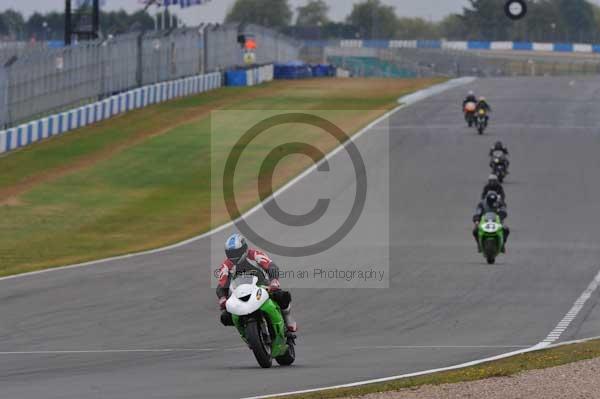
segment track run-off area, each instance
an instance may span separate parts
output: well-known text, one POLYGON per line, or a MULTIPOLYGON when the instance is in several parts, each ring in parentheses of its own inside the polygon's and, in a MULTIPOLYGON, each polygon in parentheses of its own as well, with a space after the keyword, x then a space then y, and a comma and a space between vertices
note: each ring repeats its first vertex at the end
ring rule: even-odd
MULTIPOLYGON (((0 279, 0 384, 3 398, 237 398, 331 386, 449 366, 525 349, 540 344, 596 336, 600 330, 598 299, 600 196, 600 79, 546 78, 506 78, 478 80, 437 94, 396 111, 354 140, 368 167, 369 193, 386 193, 390 218, 383 244, 378 234, 362 234, 355 244, 360 251, 389 261, 389 288, 375 289, 292 288, 294 315, 300 327, 295 365, 262 370, 234 330, 220 325, 214 290, 210 285, 210 259, 220 257, 221 244, 232 229, 226 228, 167 250, 44 273, 0 279), (506 253, 494 266, 486 265, 471 236, 471 217, 488 173, 488 148, 500 138, 511 152, 511 172, 505 183, 511 234, 506 253), (494 110, 489 130, 481 137, 463 123, 460 104, 468 88, 486 96, 494 110), (382 124, 389 126, 389 135, 378 135, 382 124), (383 150, 390 162, 376 162, 383 150)), ((343 202, 354 197, 353 167, 345 167, 346 158, 335 155, 328 160, 337 182, 325 181, 319 173, 310 173, 276 197, 283 209, 298 209, 302 198, 327 197, 343 202)), ((343 246, 336 260, 352 264, 357 254, 343 246)), ((282 241, 297 239, 283 227, 271 233, 282 241)), ((258 223, 269 216, 260 209, 247 217, 258 223)))

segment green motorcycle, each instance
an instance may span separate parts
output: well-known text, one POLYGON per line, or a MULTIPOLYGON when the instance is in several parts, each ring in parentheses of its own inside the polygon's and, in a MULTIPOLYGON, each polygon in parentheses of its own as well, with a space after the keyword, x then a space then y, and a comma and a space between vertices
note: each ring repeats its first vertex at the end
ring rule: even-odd
POLYGON ((273 357, 281 366, 289 366, 295 361, 295 336, 287 331, 279 305, 269 297, 269 293, 264 287, 257 285, 258 277, 249 275, 241 275, 232 281, 230 287, 231 294, 226 303, 226 309, 232 316, 233 322, 241 337, 253 352, 257 361, 262 368, 271 368, 273 357))
POLYGON ((479 223, 478 234, 479 245, 488 264, 494 264, 496 257, 500 254, 504 244, 504 232, 500 216, 493 212, 487 212, 481 219, 479 223))

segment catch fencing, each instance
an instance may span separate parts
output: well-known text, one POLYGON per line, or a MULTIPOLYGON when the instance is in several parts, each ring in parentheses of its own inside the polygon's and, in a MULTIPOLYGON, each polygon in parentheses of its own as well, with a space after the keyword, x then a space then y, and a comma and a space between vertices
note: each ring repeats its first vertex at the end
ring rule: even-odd
POLYGON ((420 77, 442 76, 449 77, 474 76, 483 77, 506 76, 550 76, 573 75, 600 75, 600 57, 595 54, 566 56, 562 55, 542 53, 510 51, 505 52, 483 51, 466 51, 458 49, 415 48, 408 45, 394 48, 355 46, 347 45, 343 47, 324 47, 320 57, 327 61, 340 66, 350 67, 358 59, 376 59, 382 61, 378 63, 386 68, 351 68, 356 76, 389 76, 388 71, 392 65, 401 71, 406 71, 420 77))
POLYGON ((125 34, 96 41, 79 43, 73 46, 62 48, 28 48, 22 44, 0 51, 0 95, 0 128, 9 127, 47 115, 80 106, 109 97, 118 93, 148 85, 226 69, 243 63, 243 53, 237 39, 240 34, 254 36, 258 45, 256 53, 256 63, 261 64, 298 59, 300 44, 270 29, 252 25, 227 24, 223 25, 208 25, 164 31, 125 34))

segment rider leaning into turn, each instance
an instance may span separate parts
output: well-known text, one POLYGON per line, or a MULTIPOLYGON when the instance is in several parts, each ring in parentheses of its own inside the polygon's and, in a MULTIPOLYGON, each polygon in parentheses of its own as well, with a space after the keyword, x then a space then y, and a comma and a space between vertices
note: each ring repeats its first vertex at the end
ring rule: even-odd
POLYGON ((482 218, 486 213, 491 212, 498 214, 503 225, 504 233, 504 245, 501 249, 501 253, 505 253, 507 240, 510 234, 510 230, 503 220, 507 217, 506 207, 499 196, 496 192, 490 191, 486 196, 477 206, 475 215, 473 217, 474 228, 472 232, 478 247, 478 252, 482 251, 479 243, 478 234, 478 226, 482 218))
POLYGON ((279 281, 279 269, 275 263, 264 253, 254 249, 249 248, 245 238, 239 234, 234 234, 227 239, 225 246, 226 258, 220 268, 218 286, 216 290, 220 307, 223 312, 221 319, 222 323, 226 325, 232 325, 231 316, 225 309, 225 305, 229 294, 229 286, 232 279, 239 274, 249 274, 257 276, 259 280, 258 284, 267 286, 272 299, 280 306, 288 331, 293 332, 297 331, 297 327, 296 323, 290 314, 291 308, 291 296, 289 292, 281 289, 279 281))

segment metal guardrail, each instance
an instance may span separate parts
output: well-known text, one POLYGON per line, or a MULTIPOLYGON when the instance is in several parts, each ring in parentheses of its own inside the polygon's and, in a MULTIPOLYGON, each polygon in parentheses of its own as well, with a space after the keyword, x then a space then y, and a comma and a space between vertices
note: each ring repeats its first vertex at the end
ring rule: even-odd
POLYGON ((270 29, 253 25, 221 24, 164 31, 126 34, 58 49, 28 47, 24 44, 0 45, 0 73, 0 128, 9 127, 56 112, 90 103, 118 93, 147 85, 229 68, 243 63, 243 54, 237 41, 238 34, 253 35, 258 43, 256 62, 260 64, 298 59, 300 44, 270 29))

